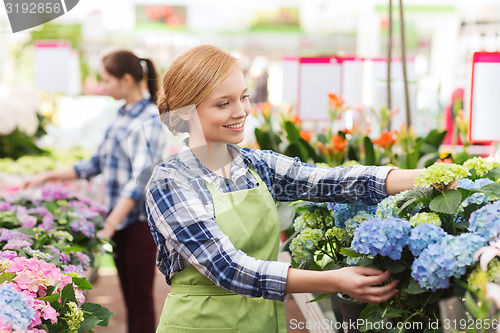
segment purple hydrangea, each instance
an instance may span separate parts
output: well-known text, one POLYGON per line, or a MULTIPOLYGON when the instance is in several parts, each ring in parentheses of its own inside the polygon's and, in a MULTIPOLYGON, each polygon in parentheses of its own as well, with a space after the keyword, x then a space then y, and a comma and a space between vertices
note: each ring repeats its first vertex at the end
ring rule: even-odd
POLYGON ((37 218, 28 214, 19 214, 18 212, 17 217, 21 225, 21 227, 31 229, 35 227, 37 223, 37 218))
POLYGON ((17 250, 27 248, 28 248, 33 244, 28 240, 14 239, 11 239, 4 245, 3 249, 17 250))
POLYGON ((82 268, 83 267, 76 266, 71 264, 69 265, 63 265, 61 266, 63 273, 67 274, 68 273, 75 273, 81 276, 85 276, 85 274, 82 268))
POLYGON ((38 226, 45 232, 46 232, 53 229, 54 227, 54 222, 55 218, 53 214, 49 213, 47 213, 42 219, 42 223, 38 226))
POLYGON ((68 199, 70 196, 70 190, 66 188, 59 186, 44 186, 42 189, 41 196, 42 200, 46 201, 63 200, 68 199))
POLYGON ((92 222, 88 221, 85 219, 81 219, 71 224, 71 230, 76 233, 76 232, 80 232, 87 237, 92 238, 96 237, 95 236, 95 226, 92 222))
POLYGON ((7 241, 15 239, 22 240, 27 240, 31 238, 31 236, 15 230, 0 228, 0 242, 3 241, 7 241))
POLYGON ((363 222, 355 231, 351 246, 354 251, 360 253, 374 256, 378 254, 389 257, 395 260, 400 260, 403 247, 407 245, 409 241, 409 234, 412 226, 404 219, 390 217, 386 219, 376 218, 363 222))
POLYGON ((1 251, 0 252, 0 261, 4 259, 13 260, 17 257, 17 253, 15 251, 7 250, 3 250, 1 251))
POLYGON ((335 225, 341 228, 345 228, 345 222, 350 219, 357 215, 358 213, 363 212, 368 212, 374 214, 376 210, 377 206, 369 206, 363 202, 356 202, 354 203, 328 203, 327 206, 329 209, 333 211, 333 215, 335 220, 335 225))
POLYGON ((415 257, 419 256, 422 251, 430 244, 439 243, 447 234, 442 228, 432 224, 425 223, 420 225, 419 225, 412 229, 408 246, 412 253, 415 257))
POLYGON ((82 269, 86 269, 90 266, 91 260, 89 256, 82 252, 76 252, 75 255, 77 259, 79 264, 84 268, 82 269))
POLYGON ((495 202, 488 204, 477 210, 472 213, 469 219, 469 224, 468 231, 475 234, 479 235, 483 237, 488 241, 495 239, 500 237, 500 201, 495 201, 495 202))
POLYGON ((0 286, 0 318, 12 325, 13 330, 27 330, 29 326, 34 318, 35 312, 31 306, 30 301, 23 293, 15 290, 10 284, 6 283, 0 286))
POLYGON ((477 189, 484 185, 489 184, 494 182, 488 178, 483 178, 473 181, 467 178, 462 178, 464 179, 459 179, 459 184, 457 185, 461 188, 466 189, 477 189))
POLYGON ((11 207, 11 206, 10 202, 6 202, 2 201, 1 203, 0 201, 0 211, 9 211, 11 207))

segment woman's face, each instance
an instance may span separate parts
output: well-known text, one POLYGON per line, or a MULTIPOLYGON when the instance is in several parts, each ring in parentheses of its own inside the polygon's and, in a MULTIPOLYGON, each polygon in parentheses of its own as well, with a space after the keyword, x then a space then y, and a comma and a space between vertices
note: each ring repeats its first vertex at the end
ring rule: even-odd
POLYGON ((122 99, 126 97, 126 86, 123 79, 120 79, 114 76, 107 72, 103 65, 100 70, 102 86, 104 90, 104 93, 112 97, 117 100, 122 99))
POLYGON ((201 124, 201 129, 205 137, 206 142, 217 142, 237 144, 244 140, 244 126, 246 118, 251 110, 249 99, 248 90, 244 77, 240 69, 235 65, 230 74, 219 84, 215 88, 197 107, 198 118, 201 124))

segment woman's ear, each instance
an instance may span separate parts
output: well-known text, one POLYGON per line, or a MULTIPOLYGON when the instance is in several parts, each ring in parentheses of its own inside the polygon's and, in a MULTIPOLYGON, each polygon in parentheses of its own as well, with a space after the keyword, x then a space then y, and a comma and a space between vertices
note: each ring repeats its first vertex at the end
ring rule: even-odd
POLYGON ((135 83, 135 81, 131 74, 127 73, 126 73, 122 76, 121 80, 128 86, 129 86, 135 83))

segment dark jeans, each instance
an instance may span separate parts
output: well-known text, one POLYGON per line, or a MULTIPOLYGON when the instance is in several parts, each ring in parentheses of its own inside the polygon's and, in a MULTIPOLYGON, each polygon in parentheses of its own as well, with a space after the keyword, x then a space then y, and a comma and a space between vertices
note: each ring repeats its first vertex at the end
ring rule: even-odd
POLYGON ((128 333, 154 333, 156 329, 155 313, 153 295, 153 286, 155 271, 156 253, 157 249, 146 221, 139 221, 124 229, 117 231, 112 239, 115 243, 114 247, 115 261, 126 306, 128 322, 128 333))

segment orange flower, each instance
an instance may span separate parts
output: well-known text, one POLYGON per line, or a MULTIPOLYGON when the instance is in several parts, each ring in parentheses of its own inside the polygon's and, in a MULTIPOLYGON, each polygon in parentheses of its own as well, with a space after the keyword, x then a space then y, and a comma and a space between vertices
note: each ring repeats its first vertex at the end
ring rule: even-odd
POLYGON ((341 151, 345 148, 347 144, 347 140, 346 140, 341 136, 337 135, 332 138, 332 142, 333 146, 337 151, 341 151))
POLYGON ((328 93, 329 104, 331 108, 338 109, 342 109, 344 105, 345 101, 339 96, 333 93, 328 93))
POLYGON ((300 125, 300 120, 298 115, 296 114, 295 113, 292 117, 292 123, 297 126, 299 123, 300 125))
POLYGON ((395 131, 386 131, 382 132, 379 138, 380 139, 372 140, 373 144, 374 143, 383 148, 387 148, 391 146, 395 143, 396 139, 396 135, 395 131))
POLYGON ((303 130, 299 132, 300 136, 304 141, 309 142, 312 136, 312 132, 303 130))
POLYGON ((260 111, 263 114, 264 118, 268 119, 270 117, 272 109, 272 104, 267 102, 261 102, 259 103, 258 103, 257 107, 260 111))
POLYGON ((453 162, 451 158, 446 158, 442 160, 440 159, 439 159, 435 162, 440 163, 452 164, 453 162))
POLYGON ((322 142, 318 141, 317 144, 318 147, 320 151, 323 155, 326 155, 326 150, 325 146, 322 142))

